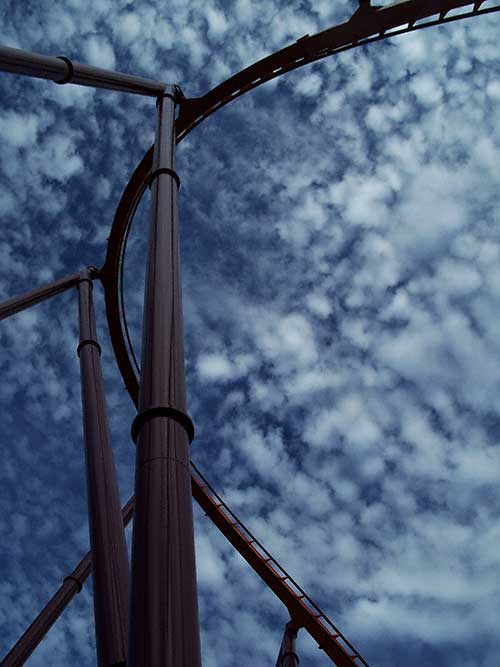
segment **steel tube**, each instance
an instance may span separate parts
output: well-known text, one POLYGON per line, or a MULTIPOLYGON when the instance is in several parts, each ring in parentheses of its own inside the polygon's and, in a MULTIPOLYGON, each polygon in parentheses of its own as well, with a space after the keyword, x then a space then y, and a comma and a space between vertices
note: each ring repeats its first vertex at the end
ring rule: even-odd
POLYGON ((152 189, 152 207, 145 287, 139 410, 132 429, 137 438, 130 619, 129 667, 200 667, 201 663, 189 457, 190 421, 186 414, 186 398, 184 366, 177 200, 177 179, 175 173, 175 88, 171 87, 159 98, 152 189))
MULTIPOLYGON (((92 565, 91 552, 88 552, 71 573, 64 580, 60 587, 2 660, 1 667, 22 667, 73 598, 81 591, 84 583, 91 573, 92 565)), ((125 527, 130 521, 133 514, 134 500, 132 496, 122 509, 122 520, 125 527)))
POLYGON ((0 46, 0 71, 51 80, 57 83, 68 83, 149 96, 157 96, 165 90, 166 84, 161 82, 90 66, 74 62, 62 56, 56 57, 33 53, 9 47, 0 46))
POLYGON ((296 650, 296 642, 298 631, 298 627, 291 620, 286 625, 280 650, 276 664, 276 667, 299 667, 299 659, 296 650))
POLYGON ((29 308, 74 286, 79 282, 80 273, 76 273, 48 284, 31 291, 7 300, 0 304, 0 320, 5 319, 17 313, 29 308))
POLYGON ((105 405, 104 387, 100 362, 100 347, 97 339, 92 294, 92 283, 90 271, 86 270, 81 272, 78 285, 80 336, 78 351, 80 359, 88 507, 89 527, 92 563, 96 644, 99 667, 115 667, 126 664, 128 619, 129 565, 110 435, 105 405))

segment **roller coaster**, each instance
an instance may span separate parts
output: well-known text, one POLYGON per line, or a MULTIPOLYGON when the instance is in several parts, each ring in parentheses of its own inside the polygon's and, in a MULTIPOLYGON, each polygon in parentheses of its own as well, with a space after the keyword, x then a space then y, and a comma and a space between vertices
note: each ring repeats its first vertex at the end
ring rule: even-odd
MULTIPOLYGON (((113 72, 76 63, 64 56, 50 57, 6 47, 0 47, 0 71, 50 80, 61 85, 73 84, 103 88, 156 98, 171 97, 180 110, 175 122, 175 140, 178 144, 201 122, 234 100, 276 77, 324 58, 371 43, 411 32, 500 11, 500 6, 488 1, 444 0, 406 0, 382 7, 372 6, 370 0, 359 0, 359 6, 349 20, 312 36, 301 36, 296 42, 249 66, 200 97, 187 99, 180 89, 161 82, 113 72)), ((194 464, 191 462, 191 491, 195 500, 224 536, 286 607, 291 619, 286 628, 277 661, 277 667, 298 667, 295 639, 298 629, 303 628, 312 636, 326 656, 338 667, 369 666, 366 661, 328 617, 293 579, 227 505, 194 464)), ((140 409, 140 372, 128 331, 123 291, 125 257, 127 242, 136 210, 148 187, 161 174, 169 176, 174 185, 179 185, 174 166, 162 165, 153 145, 137 166, 124 190, 111 226, 104 265, 99 269, 86 269, 0 304, 1 320, 71 288, 83 289, 82 285, 100 281, 104 290, 108 328, 118 366, 133 403, 140 409)), ((82 586, 92 571, 92 556, 90 551, 66 578, 48 603, 2 660, 1 667, 21 667, 82 586)), ((183 427, 191 435, 192 424, 183 410, 170 405, 161 409, 150 406, 139 415, 155 410, 183 427)), ((94 326, 90 320, 82 325, 79 353, 86 349, 99 352, 94 326)), ((127 526, 134 514, 134 496, 122 507, 121 520, 127 526)), ((132 667, 146 665, 135 657, 132 667)), ((110 665, 101 655, 99 665, 110 665)), ((112 664, 125 664, 125 657, 112 664)), ((134 425, 137 431, 142 427, 142 422, 134 425)))

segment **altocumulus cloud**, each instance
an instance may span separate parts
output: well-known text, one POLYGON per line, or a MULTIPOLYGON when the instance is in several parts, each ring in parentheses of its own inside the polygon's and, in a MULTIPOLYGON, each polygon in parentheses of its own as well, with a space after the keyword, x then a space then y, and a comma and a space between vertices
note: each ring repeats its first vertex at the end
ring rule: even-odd
MULTIPOLYGON (((500 248, 497 164, 500 160, 498 18, 493 15, 370 45, 290 74, 235 102, 190 135, 179 147, 186 345, 189 403, 199 431, 191 456, 240 516, 354 642, 372 666, 437 664, 441 667, 492 665, 500 650, 496 620, 500 610, 498 576, 500 446, 499 358, 500 248)), ((6 297, 89 264, 101 264, 113 213, 127 178, 153 138, 155 102, 104 92, 1 76, 0 293, 6 297)), ((3 537, 1 601, 2 651, 7 649, 87 548, 87 536, 74 295, 67 294, 1 324, 2 449, 0 530, 3 537)), ((29 9, 10 1, 0 7, 2 43, 180 83, 187 96, 197 95, 274 49, 349 17, 355 3, 258 1, 114 3, 96 0, 83 4, 58 2, 29 9)), ((195 510, 204 667, 232 667, 237 654, 248 664, 273 665, 287 613, 201 513, 195 510)), ((90 591, 76 599, 30 660, 29 665, 95 664, 90 591)), ((105 328, 102 298, 96 290, 111 422, 123 501, 133 491, 133 451, 128 432, 134 413, 115 368, 105 328)), ((139 209, 127 256, 126 299, 132 335, 138 352, 147 206, 139 209)), ((302 660, 312 667, 326 662, 305 634, 299 643, 302 660)))

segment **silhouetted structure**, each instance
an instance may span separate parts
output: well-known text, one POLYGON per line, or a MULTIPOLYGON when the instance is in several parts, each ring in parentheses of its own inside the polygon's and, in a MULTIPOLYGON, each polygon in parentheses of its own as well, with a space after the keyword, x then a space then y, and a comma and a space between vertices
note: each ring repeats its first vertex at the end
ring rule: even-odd
POLYGON ((57 592, 1 662, 3 667, 21 667, 93 570, 98 667, 196 667, 201 665, 196 586, 191 494, 228 540, 286 606, 292 620, 287 623, 276 666, 295 667, 299 664, 295 643, 299 627, 307 630, 337 667, 368 665, 343 635, 234 514, 189 460, 189 448, 195 429, 186 409, 179 259, 177 192, 180 180, 175 170, 175 146, 199 123, 232 100, 277 76, 325 57, 390 36, 500 10, 500 6, 481 8, 483 1, 443 0, 407 0, 382 8, 371 6, 370 0, 359 0, 359 7, 350 20, 313 36, 308 36, 246 68, 200 98, 185 98, 176 86, 75 63, 65 56, 49 57, 5 47, 0 48, 0 70, 51 80, 59 84, 78 84, 156 97, 158 110, 155 146, 147 152, 127 184, 113 221, 104 266, 98 270, 89 268, 0 304, 0 320, 73 287, 78 290, 81 338, 77 349, 80 358, 91 550, 61 585, 57 592), (132 425, 132 437, 137 446, 130 610, 128 606, 129 575, 124 530, 134 511, 133 497, 120 512, 100 364, 100 347, 97 341, 92 300, 92 283, 98 278, 104 287, 108 325, 118 366, 138 413, 132 425), (138 381, 120 298, 123 251, 136 207, 148 186, 153 190, 145 296, 140 386, 138 381), (462 8, 464 12, 448 16, 449 11, 462 8))

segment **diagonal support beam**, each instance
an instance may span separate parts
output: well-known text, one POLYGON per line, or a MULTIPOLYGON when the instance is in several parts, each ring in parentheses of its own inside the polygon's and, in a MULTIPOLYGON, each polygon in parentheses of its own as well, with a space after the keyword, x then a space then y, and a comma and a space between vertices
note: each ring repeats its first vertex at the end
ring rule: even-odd
MULTIPOLYGON (((257 539, 250 532, 215 492, 197 468, 191 464, 193 470, 191 478, 193 497, 201 508, 261 579, 285 605, 293 618, 295 627, 303 627, 317 642, 326 655, 339 667, 368 667, 367 663, 340 632, 297 583, 293 581, 257 539)), ((81 589, 82 585, 91 572, 91 559, 88 553, 21 637, 1 663, 1 667, 22 667, 26 661, 72 599, 81 589)), ((133 496, 122 510, 124 525, 128 524, 133 515, 134 501, 133 496)))
POLYGON ((68 289, 77 285, 80 278, 80 274, 76 273, 42 286, 31 291, 7 300, 0 304, 0 321, 31 307, 60 293, 68 289))
POLYGON ((162 93, 167 84, 153 80, 77 63, 64 56, 53 57, 4 46, 0 46, 0 71, 49 80, 59 84, 69 83, 86 86, 155 97, 162 93))
POLYGON ((77 353, 80 358, 87 493, 90 543, 92 559, 96 645, 99 667, 125 667, 127 652, 129 573, 129 567, 111 439, 106 411, 104 388, 100 359, 101 349, 97 339, 92 292, 92 278, 89 270, 83 270, 80 275, 78 290, 80 337, 77 353))
MULTIPOLYGON (((1 667, 22 667, 74 597, 81 591, 84 583, 91 573, 92 565, 91 553, 89 551, 71 573, 64 579, 62 584, 52 597, 10 650, 5 656, 1 663, 1 667)), ((129 523, 133 515, 134 498, 130 498, 122 510, 122 518, 124 526, 129 523)))

